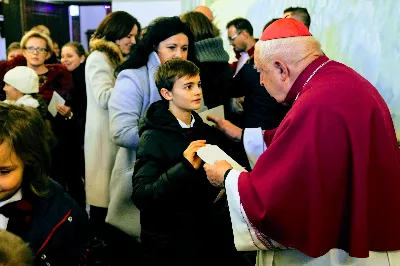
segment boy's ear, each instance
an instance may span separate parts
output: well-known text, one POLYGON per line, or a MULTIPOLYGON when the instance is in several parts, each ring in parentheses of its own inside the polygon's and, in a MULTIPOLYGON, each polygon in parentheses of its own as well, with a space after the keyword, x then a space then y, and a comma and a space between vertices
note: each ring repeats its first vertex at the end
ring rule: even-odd
POLYGON ((163 88, 160 91, 160 95, 161 93, 162 97, 169 101, 172 100, 172 96, 171 91, 166 90, 168 89, 163 88))

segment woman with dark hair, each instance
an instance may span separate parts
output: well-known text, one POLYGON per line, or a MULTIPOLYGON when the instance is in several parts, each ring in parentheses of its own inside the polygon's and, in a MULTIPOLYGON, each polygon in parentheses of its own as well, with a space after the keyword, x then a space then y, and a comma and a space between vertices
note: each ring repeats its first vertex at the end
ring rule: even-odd
POLYGON ((40 115, 35 109, 28 107, 21 107, 0 103, 0 229, 5 229, 17 235, 30 245, 35 255, 35 265, 59 265, 72 266, 85 265, 86 255, 88 246, 87 221, 87 215, 70 196, 63 192, 63 188, 49 177, 50 171, 50 149, 48 145, 48 132, 43 120, 40 115))
MULTIPOLYGON (((73 109, 73 118, 78 121, 80 126, 84 133, 84 129, 86 117, 86 107, 87 103, 86 90, 85 73, 85 69, 87 54, 84 48, 81 43, 75 42, 71 42, 66 44, 62 47, 61 54, 61 63, 65 66, 67 70, 71 72, 73 80, 74 88, 71 92, 72 98, 73 99, 71 108, 65 111, 71 112, 73 109)), ((83 144, 83 135, 81 143, 83 144)))
POLYGON ((138 132, 138 122, 150 104, 161 99, 160 95, 154 81, 154 74, 160 65, 173 58, 180 58, 195 61, 193 37, 190 31, 178 17, 162 17, 151 22, 148 26, 146 32, 140 42, 133 47, 128 60, 117 69, 118 75, 114 90, 108 105, 110 113, 110 132, 112 141, 120 147, 114 167, 110 184, 110 202, 106 221, 132 237, 139 240, 141 230, 138 210, 131 202, 133 165, 135 160, 139 137, 138 132))
POLYGON ((124 57, 129 53, 132 45, 136 43, 136 38, 140 31, 140 24, 136 19, 128 13, 123 11, 116 11, 107 15, 100 24, 90 40, 90 54, 87 58, 85 72, 87 99, 87 110, 85 132, 84 147, 85 159, 86 197, 87 203, 91 205, 90 212, 91 230, 93 230, 93 237, 101 237, 109 203, 109 185, 113 166, 118 148, 110 139, 109 128, 108 102, 114 90, 115 77, 114 72, 116 67, 124 61, 124 57))
POLYGON ((69 163, 75 166, 66 169, 69 173, 70 178, 66 179, 68 193, 74 198, 83 209, 86 209, 86 205, 85 190, 83 181, 85 169, 84 166, 84 156, 83 149, 86 114, 87 97, 86 96, 85 70, 86 52, 82 45, 77 42, 71 42, 63 45, 61 52, 61 62, 72 75, 74 88, 70 93, 72 100, 70 103, 71 107, 64 105, 59 105, 57 108, 60 113, 72 118, 67 120, 68 132, 69 132, 66 139, 66 152, 69 159, 69 163))
POLYGON ((199 66, 200 68, 204 102, 208 109, 223 105, 224 105, 226 116, 228 116, 229 104, 229 90, 233 75, 233 71, 229 65, 229 56, 223 47, 223 42, 218 29, 206 16, 199 12, 192 11, 181 16, 182 21, 189 27, 193 34, 195 42, 196 57, 200 62, 199 66))

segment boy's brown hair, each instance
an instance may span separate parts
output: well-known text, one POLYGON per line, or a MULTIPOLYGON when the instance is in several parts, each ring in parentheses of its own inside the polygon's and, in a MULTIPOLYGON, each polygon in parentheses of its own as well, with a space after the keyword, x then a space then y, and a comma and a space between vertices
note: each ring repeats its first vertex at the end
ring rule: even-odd
POLYGON ((173 59, 169 60, 160 66, 154 76, 156 85, 160 93, 162 87, 170 91, 172 90, 174 85, 177 80, 183 77, 194 77, 200 75, 200 71, 198 67, 192 62, 187 60, 179 59, 173 59))

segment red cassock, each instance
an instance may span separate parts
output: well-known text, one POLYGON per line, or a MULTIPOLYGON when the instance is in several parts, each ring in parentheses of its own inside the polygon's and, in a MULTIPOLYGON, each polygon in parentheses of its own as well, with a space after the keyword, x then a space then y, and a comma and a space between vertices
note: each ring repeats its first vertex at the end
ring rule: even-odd
POLYGON ((252 172, 241 172, 238 185, 241 202, 249 220, 257 230, 283 245, 297 249, 311 257, 319 257, 334 248, 344 249, 353 257, 368 257, 369 251, 387 251, 400 250, 400 151, 397 145, 393 123, 387 105, 373 85, 349 67, 322 56, 311 63, 300 75, 290 90, 286 100, 292 107, 278 128, 273 131, 265 132, 264 138, 268 148, 259 158, 252 172), (310 81, 305 83, 311 75, 310 81))

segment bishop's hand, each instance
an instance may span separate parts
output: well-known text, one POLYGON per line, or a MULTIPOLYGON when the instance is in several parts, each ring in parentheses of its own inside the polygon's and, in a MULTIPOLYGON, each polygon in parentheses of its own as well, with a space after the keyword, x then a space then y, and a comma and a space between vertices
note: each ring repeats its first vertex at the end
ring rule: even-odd
POLYGON ((241 142, 242 136, 243 129, 240 128, 233 124, 229 121, 217 116, 211 115, 207 115, 207 120, 214 122, 221 131, 225 133, 229 138, 237 142, 241 142))
POLYGON ((223 160, 221 161, 217 161, 212 165, 207 163, 203 166, 206 172, 207 176, 208 179, 211 184, 216 187, 223 188, 224 186, 225 177, 224 176, 226 172, 230 169, 232 169, 232 167, 227 161, 223 160))

